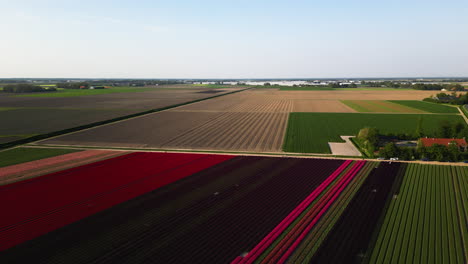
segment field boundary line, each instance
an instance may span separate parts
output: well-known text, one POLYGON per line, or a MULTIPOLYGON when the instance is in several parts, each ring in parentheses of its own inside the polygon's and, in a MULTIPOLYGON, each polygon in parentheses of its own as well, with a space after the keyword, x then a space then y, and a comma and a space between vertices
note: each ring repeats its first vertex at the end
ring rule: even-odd
POLYGON ((124 121, 142 117, 152 114, 166 111, 207 100, 223 96, 237 93, 252 89, 252 86, 244 89, 216 95, 209 97, 194 100, 187 102, 181 103, 159 108, 147 110, 142 112, 132 114, 101 121, 92 123, 57 131, 42 134, 28 138, 6 143, 0 144, 0 149, 9 149, 15 147, 19 145, 28 144, 36 144, 42 141, 54 138, 65 135, 68 135, 107 125, 114 124, 124 121))
POLYGON ((467 124, 468 124, 468 118, 466 114, 467 113, 463 111, 462 107, 464 107, 464 105, 463 105, 459 107, 457 107, 457 108, 461 115, 464 119, 467 124))
POLYGON ((62 145, 55 145, 51 144, 45 145, 31 145, 20 146, 22 147, 31 148, 52 148, 75 149, 80 149, 82 150, 87 149, 110 150, 121 151, 144 152, 180 153, 198 153, 202 154, 225 155, 247 156, 266 157, 300 158, 332 159, 345 160, 363 160, 380 162, 416 164, 430 165, 451 166, 468 167, 468 163, 458 162, 446 162, 428 161, 414 160, 410 161, 402 160, 393 161, 373 159, 361 157, 349 156, 343 156, 330 154, 316 153, 302 153, 280 152, 258 152, 236 151, 225 151, 201 149, 197 150, 193 149, 169 149, 147 148, 129 148, 107 147, 94 146, 62 145))

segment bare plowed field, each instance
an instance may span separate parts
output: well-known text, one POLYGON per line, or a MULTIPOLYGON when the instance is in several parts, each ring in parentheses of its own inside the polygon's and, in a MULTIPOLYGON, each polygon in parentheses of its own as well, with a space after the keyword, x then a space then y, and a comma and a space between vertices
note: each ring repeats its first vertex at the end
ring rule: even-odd
POLYGON ((4 109, 0 113, 0 143, 6 143, 39 134, 47 133, 107 120, 141 112, 148 110, 166 107, 209 97, 233 91, 238 89, 233 88, 221 89, 206 89, 191 88, 190 90, 184 89, 156 89, 142 92, 128 93, 118 93, 69 97, 20 97, 4 93, 0 93, 0 106, 4 109))
POLYGON ((287 123, 288 113, 247 113, 225 112, 185 112, 167 111, 125 121, 51 139, 41 142, 45 144, 68 145, 107 146, 119 147, 197 149, 222 150, 269 151, 280 151, 283 142, 284 134, 287 123))
POLYGON ((242 93, 242 96, 260 96, 264 98, 299 99, 328 100, 361 100, 364 98, 367 100, 421 100, 431 95, 435 95, 438 91, 407 90, 395 91, 325 91, 282 91, 261 89, 263 90, 249 90, 242 93), (392 99, 397 98, 399 99, 392 99))
POLYGON ((181 134, 186 133, 192 129, 205 123, 216 117, 221 115, 221 113, 195 113, 161 112, 103 126, 43 141, 43 143, 52 144, 103 146, 120 147, 153 147, 157 148, 181 134))
POLYGON ((168 148, 196 149, 231 150, 260 151, 271 152, 280 151, 283 140, 285 128, 287 124, 288 113, 230 113, 228 112, 194 129, 187 133, 183 134, 164 144, 163 147, 168 148))
POLYGON ((293 100, 294 104, 293 112, 356 112, 355 110, 349 107, 341 102, 337 100, 305 100, 300 99, 296 100, 293 100))
POLYGON ((173 111, 212 111, 235 112, 285 112, 290 113, 293 109, 293 100, 270 99, 256 98, 246 99, 238 98, 234 93, 231 97, 230 95, 212 99, 208 101, 196 103, 178 108, 173 111))

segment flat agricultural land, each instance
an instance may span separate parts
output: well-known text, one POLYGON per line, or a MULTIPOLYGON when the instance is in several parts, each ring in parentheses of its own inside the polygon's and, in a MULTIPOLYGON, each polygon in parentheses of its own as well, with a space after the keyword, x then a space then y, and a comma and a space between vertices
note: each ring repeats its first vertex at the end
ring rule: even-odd
POLYGON ((78 150, 63 149, 49 148, 16 148, 7 150, 0 152, 0 167, 4 167, 13 165, 32 161, 47 158, 61 155, 69 153, 77 152, 78 150))
MULTIPOLYGON (((468 166, 408 164, 401 162, 384 162, 329 159, 313 159, 197 154, 134 152, 0 187, 0 201, 0 210, 7 213, 0 218, 0 263, 7 263, 192 263, 239 263, 424 263, 431 264, 448 263, 465 264, 468 256, 467 204, 468 200, 468 166)), ((66 155, 81 155, 98 151, 91 150, 66 155)))
POLYGON ((370 112, 393 113, 400 113, 398 112, 405 113, 425 113, 425 111, 419 109, 413 108, 399 104, 386 101, 378 100, 343 100, 342 102, 348 106, 359 112, 370 112))
POLYGON ((413 133, 416 129, 419 119, 421 119, 422 127, 423 131, 429 135, 434 133, 436 128, 442 120, 446 120, 450 122, 459 122, 465 124, 463 119, 460 115, 442 114, 438 115, 422 114, 381 114, 359 113, 291 113, 290 115, 284 147, 284 151, 288 152, 311 153, 331 153, 327 142, 343 142, 340 136, 352 135, 356 135, 361 128, 366 127, 376 127, 383 133, 392 133, 396 134, 403 133, 413 133))
POLYGON ((397 100, 393 100, 395 101, 390 101, 390 102, 413 108, 432 113, 456 113, 458 114, 459 112, 456 106, 445 105, 434 103, 422 101, 417 101, 411 100, 407 101, 397 100))
POLYGON ((114 93, 64 97, 20 97, 9 94, 0 94, 0 137, 0 143, 5 143, 39 134, 43 134, 115 118, 148 110, 161 108, 205 98, 224 93, 235 91, 235 88, 223 89, 191 88, 190 90, 184 89, 166 89, 146 88, 138 92, 118 92, 114 93))
MULTIPOLYGON (((354 109, 339 101, 345 99, 361 98, 365 96, 373 98, 379 105, 381 99, 423 98, 434 92, 408 90, 400 91, 281 91, 275 89, 252 89, 246 91, 219 97, 175 108, 170 110, 99 127, 92 129, 43 141, 38 144, 127 147, 138 148, 181 149, 198 150, 268 152, 281 152, 289 114, 294 112, 325 113, 356 113, 354 109)), ((419 113, 424 111, 407 107, 399 104, 384 102, 385 106, 401 111, 409 109, 414 112, 419 113)), ((318 153, 330 153, 326 143, 318 153)), ((336 134, 336 138, 342 135, 353 135, 355 129, 350 129, 348 134, 336 134)), ((362 128, 362 121, 358 126, 362 128)), ((319 138, 316 142, 323 142, 319 138)), ((336 141, 341 142, 340 137, 336 141)))
POLYGON ((398 192, 392 199, 373 249, 370 253, 370 263, 466 263, 468 249, 467 214, 468 189, 467 172, 466 168, 413 164, 409 164, 398 192))
POLYGON ((165 111, 116 123, 47 140, 40 142, 46 144, 101 146, 157 148, 195 149, 214 150, 230 150, 268 152, 281 150, 285 128, 287 123, 288 113, 255 113, 233 112, 191 112, 165 111))
POLYGON ((409 90, 401 90, 397 89, 393 90, 359 90, 355 91, 351 90, 323 91, 285 91, 270 89, 255 89, 247 91, 247 92, 268 97, 279 97, 285 99, 302 99, 325 100, 364 100, 362 99, 371 100, 421 100, 437 93, 437 91, 409 90))

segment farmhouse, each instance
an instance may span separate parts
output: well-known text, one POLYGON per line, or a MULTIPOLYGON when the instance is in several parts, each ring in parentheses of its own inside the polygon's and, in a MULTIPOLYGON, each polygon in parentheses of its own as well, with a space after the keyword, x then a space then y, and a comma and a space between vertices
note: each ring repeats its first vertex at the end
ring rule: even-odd
POLYGON ((456 144, 461 151, 466 151, 468 147, 468 145, 464 138, 463 139, 447 138, 421 138, 419 141, 422 146, 427 147, 433 146, 435 144, 447 146, 447 147, 453 144, 456 144))
POLYGON ((434 97, 434 99, 440 101, 438 102, 448 103, 457 99, 457 97, 448 95, 446 96, 438 96, 434 97))

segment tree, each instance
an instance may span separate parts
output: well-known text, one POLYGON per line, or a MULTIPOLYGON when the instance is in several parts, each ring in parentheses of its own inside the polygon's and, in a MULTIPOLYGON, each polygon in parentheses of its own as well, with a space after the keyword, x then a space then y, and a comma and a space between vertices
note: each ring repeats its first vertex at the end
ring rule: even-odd
POLYGON ((380 151, 379 154, 380 156, 388 159, 389 158, 394 157, 398 157, 399 152, 397 147, 393 142, 389 142, 391 143, 387 143, 380 151))
POLYGON ((465 126, 462 130, 458 132, 457 137, 458 138, 468 138, 468 126, 465 126))
POLYGON ((375 145, 377 145, 378 141, 378 137, 379 133, 378 129, 374 127, 366 127, 362 129, 361 129, 358 134, 357 139, 361 141, 361 142, 368 141, 372 144, 375 145))
POLYGON ((435 144, 430 147, 427 147, 429 158, 435 160, 440 161, 444 161, 448 160, 449 156, 449 152, 447 147, 443 145, 437 144, 435 144))
POLYGON ((455 137, 459 135, 462 130, 467 126, 460 122, 458 122, 454 124, 452 131, 452 137, 455 137))
POLYGON ((440 138, 451 138, 453 135, 453 130, 451 125, 448 121, 444 120, 439 123, 439 126, 437 131, 436 136, 440 138))
POLYGON ((458 161, 460 156, 460 151, 456 142, 454 141, 450 143, 448 149, 448 154, 449 160, 454 161, 458 161))
POLYGON ((47 89, 43 87, 29 84, 10 84, 4 86, 3 89, 4 92, 16 93, 20 93, 39 92, 45 92, 56 91, 56 89, 52 87, 47 89))

